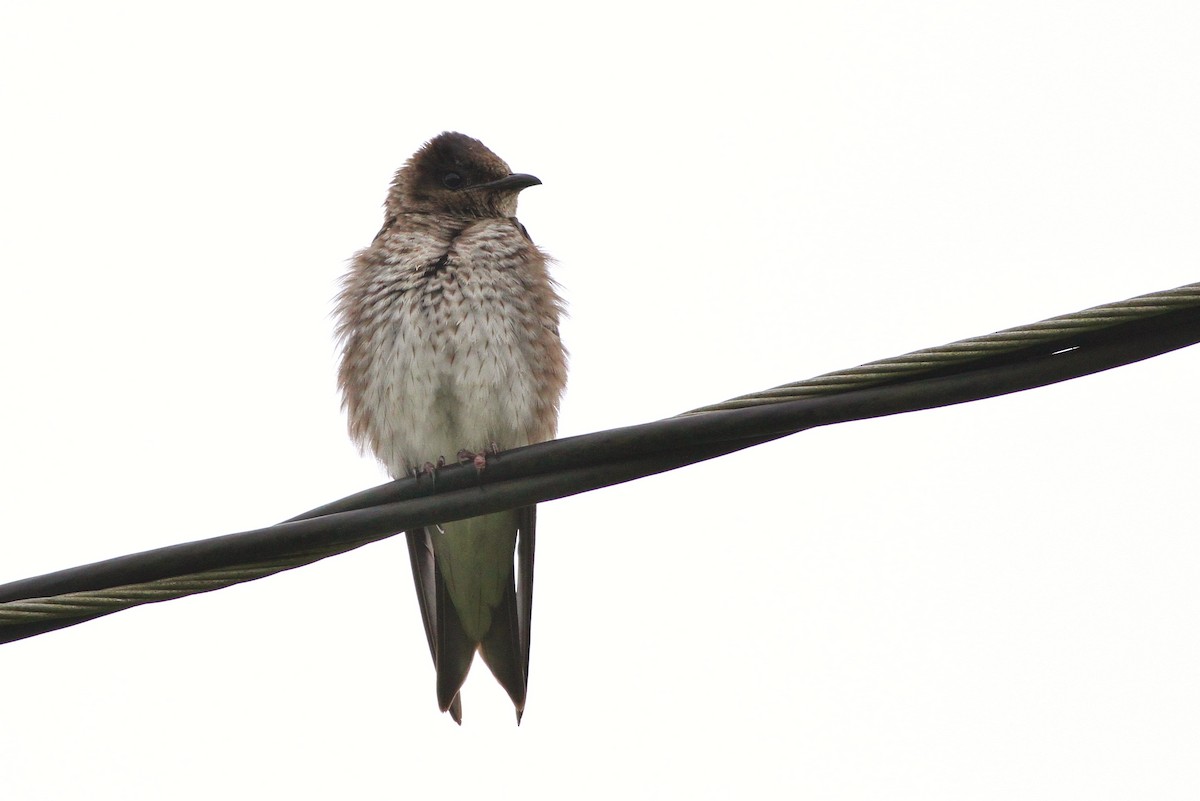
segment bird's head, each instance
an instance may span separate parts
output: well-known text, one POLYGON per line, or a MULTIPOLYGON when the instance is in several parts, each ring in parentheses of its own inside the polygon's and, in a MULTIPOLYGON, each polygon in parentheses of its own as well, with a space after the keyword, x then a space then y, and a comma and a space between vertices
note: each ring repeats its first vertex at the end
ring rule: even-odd
POLYGON ((432 139, 413 155, 397 173, 390 189, 386 205, 389 214, 420 212, 473 217, 510 217, 515 215, 518 194, 521 190, 542 182, 532 175, 512 173, 508 165, 478 140, 456 132, 445 132, 432 139))

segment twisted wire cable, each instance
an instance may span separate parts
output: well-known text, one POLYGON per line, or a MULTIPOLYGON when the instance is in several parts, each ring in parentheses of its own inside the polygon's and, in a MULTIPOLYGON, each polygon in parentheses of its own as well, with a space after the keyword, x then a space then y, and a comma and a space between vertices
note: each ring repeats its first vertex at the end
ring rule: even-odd
POLYGON ((655 422, 553 441, 504 452, 490 460, 483 477, 469 465, 445 468, 435 478, 400 479, 326 505, 269 528, 176 545, 0 585, 0 643, 21 639, 136 606, 211 591, 297 567, 415 528, 557 498, 651 475, 719 456, 817 426, 955 404, 1015 392, 1105 370, 1200 342, 1200 287, 1197 283, 875 362, 748 395, 655 422))
POLYGON ((90 591, 72 592, 47 597, 26 599, 0 604, 0 627, 33 624, 56 619, 89 619, 145 604, 170 600, 220 589, 305 565, 349 549, 344 547, 337 550, 324 548, 293 554, 263 562, 172 577, 137 584, 123 585, 90 591))
POLYGON ((966 365, 987 358, 1050 343, 1058 343, 1067 337, 1090 333, 1200 305, 1200 282, 1102 305, 1040 321, 872 362, 741 396, 693 410, 686 414, 742 408, 840 392, 847 389, 874 386, 950 367, 966 365))

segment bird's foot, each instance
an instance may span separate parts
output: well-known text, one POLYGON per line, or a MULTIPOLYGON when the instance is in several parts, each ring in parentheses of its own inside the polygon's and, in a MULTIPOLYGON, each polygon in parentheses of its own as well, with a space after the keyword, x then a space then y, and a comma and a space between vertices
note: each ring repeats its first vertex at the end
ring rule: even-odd
POLYGON ((440 468, 445 466, 445 458, 440 456, 436 464, 430 461, 426 461, 417 472, 418 479, 424 475, 429 475, 431 482, 431 489, 436 489, 436 483, 438 471, 440 468))
POLYGON ((481 452, 477 453, 467 449, 463 449, 458 452, 457 457, 460 464, 469 463, 473 464, 477 472, 481 472, 487 467, 487 452, 481 452))

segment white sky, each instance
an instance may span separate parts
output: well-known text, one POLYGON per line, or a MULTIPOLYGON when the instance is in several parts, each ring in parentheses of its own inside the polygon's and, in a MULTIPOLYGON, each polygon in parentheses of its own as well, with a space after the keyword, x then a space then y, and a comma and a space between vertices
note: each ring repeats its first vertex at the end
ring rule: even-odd
MULTIPOLYGON (((390 175, 427 138, 449 128, 479 137, 514 166, 545 181, 521 197, 521 219, 555 257, 572 316, 563 328, 573 363, 560 432, 574 434, 651 420, 744 392, 1200 279, 1200 6, 1192 2, 829 2, 722 5, 351 3, 321 12, 293 5, 5 2, 0 5, 0 348, 3 355, 2 581, 275 522, 386 478, 348 443, 334 387, 330 303, 347 258, 376 234, 390 175)), ((6 799, 560 797, 932 799, 1195 798, 1200 791, 1200 545, 1195 520, 1199 348, 1067 384, 956 408, 816 430, 711 463, 541 507, 529 708, 518 730, 507 698, 481 667, 466 685, 462 729, 442 715, 400 539, 245 586, 136 610, 1 648, 0 794, 6 799)))

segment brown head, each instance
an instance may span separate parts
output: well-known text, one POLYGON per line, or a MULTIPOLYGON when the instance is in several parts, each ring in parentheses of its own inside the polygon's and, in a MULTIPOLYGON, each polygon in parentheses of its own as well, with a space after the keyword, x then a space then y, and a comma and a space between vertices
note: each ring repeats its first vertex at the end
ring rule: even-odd
POLYGON ((532 175, 512 173, 508 165, 478 140, 456 132, 445 132, 434 138, 417 151, 397 173, 390 189, 386 203, 388 216, 414 212, 435 213, 473 217, 510 217, 515 215, 518 194, 522 189, 542 183, 532 175))

